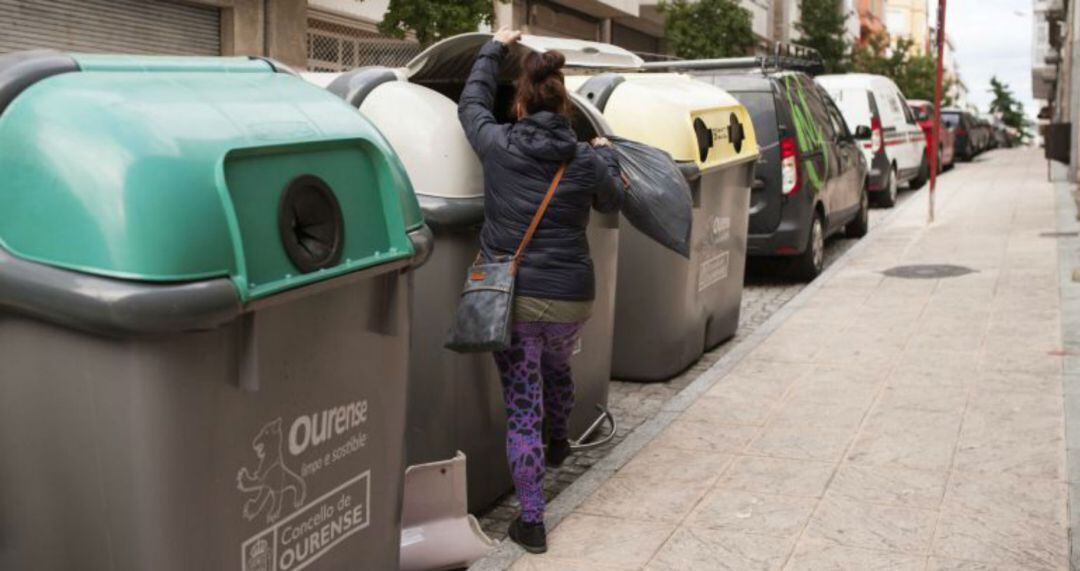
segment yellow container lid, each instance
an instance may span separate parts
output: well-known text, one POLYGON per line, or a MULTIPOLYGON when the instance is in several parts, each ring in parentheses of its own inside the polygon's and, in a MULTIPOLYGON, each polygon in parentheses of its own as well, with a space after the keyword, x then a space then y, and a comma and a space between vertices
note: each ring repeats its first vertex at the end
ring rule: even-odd
MULTIPOLYGON (((726 91, 683 74, 621 73, 623 81, 616 86, 603 104, 603 114, 615 135, 634 140, 665 150, 678 162, 694 162, 704 171, 757 159, 759 150, 750 115, 745 107, 726 91)), ((566 78, 567 88, 577 91, 594 75, 575 75, 566 78)))

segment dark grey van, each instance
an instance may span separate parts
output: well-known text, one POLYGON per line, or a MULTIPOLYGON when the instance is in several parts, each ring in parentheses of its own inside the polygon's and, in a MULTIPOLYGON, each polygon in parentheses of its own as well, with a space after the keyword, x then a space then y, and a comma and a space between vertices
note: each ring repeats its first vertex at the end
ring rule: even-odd
POLYGON ((839 231, 856 238, 865 235, 868 229, 868 198, 865 186, 868 170, 856 139, 830 97, 807 74, 774 66, 777 59, 756 57, 721 60, 677 61, 649 66, 653 69, 690 73, 731 93, 750 111, 761 152, 752 189, 749 224, 748 256, 789 258, 789 272, 795 277, 810 281, 823 270, 825 238, 839 231))

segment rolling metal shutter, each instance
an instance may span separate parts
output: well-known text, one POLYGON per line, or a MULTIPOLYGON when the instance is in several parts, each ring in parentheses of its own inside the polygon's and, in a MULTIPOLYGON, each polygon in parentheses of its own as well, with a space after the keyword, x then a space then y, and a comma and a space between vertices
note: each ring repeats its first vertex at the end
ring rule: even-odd
POLYGON ((0 53, 37 48, 47 48, 75 52, 196 55, 221 55, 220 9, 165 0, 0 0, 0 53))

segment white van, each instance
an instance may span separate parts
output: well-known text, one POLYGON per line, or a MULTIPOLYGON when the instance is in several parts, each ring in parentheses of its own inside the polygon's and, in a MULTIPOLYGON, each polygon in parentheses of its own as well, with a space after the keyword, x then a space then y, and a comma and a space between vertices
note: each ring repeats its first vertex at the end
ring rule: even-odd
POLYGON ((894 82, 887 77, 867 74, 820 75, 816 80, 831 95, 852 130, 865 134, 860 146, 870 168, 867 189, 878 203, 884 206, 895 205, 899 185, 907 182, 912 189, 921 188, 929 178, 929 165, 927 161, 925 136, 905 98, 894 82))

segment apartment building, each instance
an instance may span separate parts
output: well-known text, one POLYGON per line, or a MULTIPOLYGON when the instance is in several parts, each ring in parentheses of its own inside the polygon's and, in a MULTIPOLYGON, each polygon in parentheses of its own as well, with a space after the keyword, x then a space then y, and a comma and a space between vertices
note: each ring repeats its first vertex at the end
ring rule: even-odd
POLYGON ((302 66, 306 64, 305 29, 306 0, 183 0, 0 0, 0 53, 38 48, 49 48, 67 51, 147 54, 222 55, 242 54, 273 57, 291 65, 302 66))
POLYGON ((1033 0, 1034 27, 1032 57, 1033 97, 1046 103, 1039 113, 1039 134, 1044 140, 1046 157, 1053 161, 1052 175, 1056 180, 1080 181, 1080 142, 1076 125, 1080 123, 1080 35, 1077 0, 1033 0))
MULTIPOLYGON (((801 18, 800 7, 801 0, 771 0, 773 28, 770 40, 789 43, 798 43, 801 34, 798 30, 797 25, 801 18)), ((857 42, 860 37, 860 16, 858 0, 837 0, 837 7, 845 16, 845 37, 852 42, 857 42)))
POLYGON ((886 9, 886 0, 858 0, 858 10, 860 25, 860 44, 864 44, 877 35, 888 32, 886 21, 887 16, 886 9))
POLYGON ((889 34, 891 43, 894 47, 900 38, 910 39, 913 43, 913 52, 919 55, 926 55, 930 48, 928 4, 928 0, 888 0, 885 10, 885 24, 889 34))

